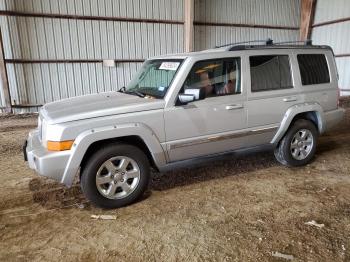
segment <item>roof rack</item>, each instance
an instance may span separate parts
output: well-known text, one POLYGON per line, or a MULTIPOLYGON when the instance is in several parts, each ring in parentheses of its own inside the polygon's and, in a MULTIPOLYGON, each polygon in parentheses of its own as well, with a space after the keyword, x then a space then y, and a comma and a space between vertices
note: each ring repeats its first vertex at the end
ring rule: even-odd
POLYGON ((256 40, 246 41, 231 43, 222 45, 218 45, 214 47, 217 48, 218 48, 230 46, 235 46, 244 44, 259 43, 264 43, 266 45, 271 45, 273 44, 273 40, 270 38, 268 38, 264 40, 256 40))
POLYGON ((304 41, 289 41, 277 42, 273 43, 276 45, 289 44, 293 44, 302 43, 307 46, 311 46, 312 44, 312 40, 310 39, 308 39, 304 41))
POLYGON ((312 40, 308 39, 304 41, 293 41, 273 42, 272 38, 268 38, 265 40, 256 40, 239 42, 226 44, 224 45, 216 46, 216 48, 227 47, 229 47, 225 50, 230 51, 232 51, 248 49, 260 48, 271 47, 282 48, 284 44, 285 45, 291 47, 301 46, 314 47, 312 44, 312 40), (255 45, 250 45, 255 43, 261 43, 263 44, 255 45), (297 45, 295 44, 302 43, 302 45, 297 45))

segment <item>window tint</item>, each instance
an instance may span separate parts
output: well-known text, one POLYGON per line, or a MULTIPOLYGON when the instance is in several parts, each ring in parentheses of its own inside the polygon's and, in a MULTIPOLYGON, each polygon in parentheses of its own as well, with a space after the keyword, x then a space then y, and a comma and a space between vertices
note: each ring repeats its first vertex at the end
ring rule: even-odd
POLYGON ((320 54, 299 54, 301 55, 297 55, 298 62, 300 70, 301 75, 302 85, 309 85, 316 84, 329 83, 330 81, 329 71, 326 58, 324 55, 320 54))
POLYGON ((275 90, 280 89, 293 88, 290 68, 289 59, 288 55, 269 55, 267 56, 254 56, 250 57, 251 86, 252 92, 275 90))
POLYGON ((204 89, 206 97, 234 94, 241 94, 240 65, 240 58, 232 58, 230 59, 210 60, 198 62, 193 66, 185 82, 184 87, 185 90, 190 88, 193 89, 204 89))

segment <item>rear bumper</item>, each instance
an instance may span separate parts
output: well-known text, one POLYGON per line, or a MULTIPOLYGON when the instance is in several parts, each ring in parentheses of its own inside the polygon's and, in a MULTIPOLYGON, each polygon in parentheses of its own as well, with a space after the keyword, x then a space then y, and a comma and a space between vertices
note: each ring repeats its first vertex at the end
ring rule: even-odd
POLYGON ((345 111, 346 110, 342 108, 338 108, 338 109, 330 111, 324 112, 325 128, 324 132, 325 131, 327 131, 331 129, 339 123, 341 122, 344 117, 345 111))
POLYGON ((29 133, 27 140, 24 145, 24 153, 25 161, 26 157, 30 168, 36 171, 39 175, 43 176, 48 177, 57 181, 61 182, 69 159, 71 154, 70 150, 65 151, 57 152, 48 151, 41 143, 39 139, 39 134, 38 130, 34 130, 29 133))

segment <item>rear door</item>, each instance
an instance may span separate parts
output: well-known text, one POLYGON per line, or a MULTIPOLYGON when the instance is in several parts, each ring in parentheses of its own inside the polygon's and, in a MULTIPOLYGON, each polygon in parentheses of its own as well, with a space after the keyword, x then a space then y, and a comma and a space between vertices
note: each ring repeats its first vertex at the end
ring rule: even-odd
POLYGON ((267 53, 267 51, 263 54, 259 51, 253 51, 248 58, 250 87, 248 90, 247 111, 248 109, 248 127, 251 131, 247 142, 247 146, 252 146, 262 144, 269 143, 273 137, 287 109, 300 101, 299 88, 295 87, 293 79, 294 79, 293 72, 295 72, 292 65, 295 65, 295 59, 290 50, 272 50, 267 53))

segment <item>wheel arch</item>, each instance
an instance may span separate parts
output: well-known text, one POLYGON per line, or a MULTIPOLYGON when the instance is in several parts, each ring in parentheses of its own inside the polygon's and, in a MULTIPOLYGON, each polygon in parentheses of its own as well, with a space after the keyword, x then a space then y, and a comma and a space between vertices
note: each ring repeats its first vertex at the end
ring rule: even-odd
POLYGON ((141 123, 131 123, 117 126, 111 126, 98 128, 84 131, 76 138, 71 150, 72 152, 64 172, 61 182, 68 186, 72 185, 73 181, 80 169, 86 162, 88 158, 97 148, 106 144, 119 142, 120 143, 127 143, 136 146, 142 150, 150 160, 150 164, 154 166, 157 170, 166 164, 166 156, 160 142, 154 132, 148 127, 141 123))
POLYGON ((125 136, 106 139, 96 141, 91 144, 86 151, 80 164, 81 171, 83 169, 86 164, 87 160, 99 149, 104 146, 108 145, 121 143, 125 144, 132 145, 142 150, 143 152, 147 157, 150 163, 151 167, 152 167, 158 171, 159 171, 159 169, 155 162, 154 158, 150 150, 146 144, 140 136, 136 135, 128 135, 130 136, 125 136))
POLYGON ((291 124, 292 124, 296 121, 300 119, 303 119, 311 121, 315 126, 320 134, 322 126, 322 124, 320 114, 316 111, 308 111, 306 112, 299 113, 293 117, 291 124))
POLYGON ((324 115, 322 107, 317 103, 306 103, 304 104, 296 105, 292 107, 287 110, 279 127, 275 135, 271 141, 272 144, 277 145, 289 128, 296 120, 301 119, 305 119, 311 121, 316 127, 320 135, 325 131, 324 119, 324 115))

